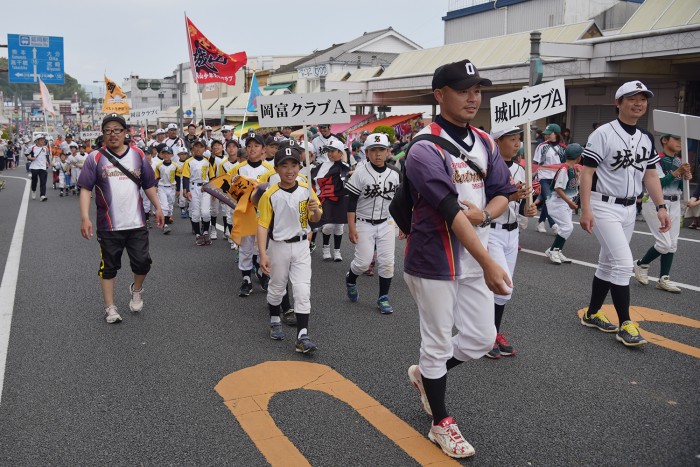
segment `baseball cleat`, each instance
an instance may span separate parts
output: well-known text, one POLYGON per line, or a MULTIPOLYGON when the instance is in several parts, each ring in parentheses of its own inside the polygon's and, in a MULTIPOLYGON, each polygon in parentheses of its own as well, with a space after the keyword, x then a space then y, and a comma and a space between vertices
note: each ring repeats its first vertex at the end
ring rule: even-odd
POLYGON ((672 283, 668 275, 664 276, 661 276, 655 288, 662 290, 673 293, 681 293, 681 289, 672 283))
POLYGON ((633 264, 634 275, 636 280, 641 284, 646 285, 649 283, 648 275, 649 265, 643 265, 639 264, 639 261, 634 261, 633 264))
POLYGON ((444 453, 449 456, 455 458, 464 458, 473 456, 475 452, 474 448, 464 439, 453 417, 447 417, 438 424, 432 426, 428 434, 428 438, 434 443, 441 447, 444 453))
POLYGON ((413 365, 408 368, 408 372, 409 382, 418 390, 420 395, 421 405, 426 414, 432 417, 432 411, 429 404, 423 385, 422 378, 418 365, 413 365))

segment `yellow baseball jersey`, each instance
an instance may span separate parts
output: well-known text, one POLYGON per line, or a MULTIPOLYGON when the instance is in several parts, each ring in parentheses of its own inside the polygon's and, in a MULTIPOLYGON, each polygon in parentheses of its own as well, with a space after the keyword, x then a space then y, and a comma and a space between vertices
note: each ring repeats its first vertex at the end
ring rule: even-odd
MULTIPOLYGON (((261 176, 258 180, 262 183, 268 183, 271 185, 280 182, 280 177, 277 173, 275 169, 272 169, 261 176)), ((307 183, 307 178, 300 172, 296 178, 297 181, 301 183, 307 183)))
POLYGON ((216 177, 226 174, 238 163, 237 161, 233 162, 232 162, 227 159, 221 162, 217 167, 216 172, 216 177))
POLYGON ((167 165, 161 160, 156 166, 154 170, 156 179, 158 180, 158 186, 162 186, 167 187, 171 186, 175 184, 175 177, 178 175, 179 169, 178 165, 172 162, 167 165))
POLYGON ((182 176, 190 179, 190 183, 207 183, 214 175, 214 169, 206 158, 198 160, 194 157, 189 157, 184 163, 182 169, 182 176))
POLYGON ((273 165, 266 161, 262 161, 260 165, 256 167, 251 166, 248 161, 244 161, 233 166, 233 167, 227 172, 233 176, 236 175, 240 175, 253 180, 260 180, 260 177, 269 171, 274 169, 273 165))
MULTIPOLYGON (((308 215, 308 185, 304 183, 297 183, 293 188, 283 189, 277 183, 265 191, 258 203, 258 225, 268 229, 270 236, 273 240, 282 241, 306 234, 310 231, 308 215)), ((316 195, 312 192, 313 198, 320 204, 316 195)))

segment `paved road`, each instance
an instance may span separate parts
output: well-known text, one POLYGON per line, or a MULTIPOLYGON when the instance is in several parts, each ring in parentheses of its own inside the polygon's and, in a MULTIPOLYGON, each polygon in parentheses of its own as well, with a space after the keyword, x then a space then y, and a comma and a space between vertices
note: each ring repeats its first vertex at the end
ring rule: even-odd
MULTIPOLYGON (((48 202, 29 201, 0 410, 0 465, 266 465, 265 458, 214 387, 227 375, 268 361, 310 361, 332 368, 422 435, 430 425, 405 377, 406 368, 418 360, 419 337, 417 310, 399 274, 392 287, 393 316, 381 316, 375 308, 377 278, 360 278, 360 303, 350 304, 345 297, 342 278, 352 252, 345 240, 343 264, 322 262, 317 250, 313 265, 311 332, 320 349, 310 360, 294 353, 292 337, 278 343, 267 338, 265 297, 258 285, 250 298, 237 298, 240 275, 227 244, 219 239, 209 248, 196 247, 187 224, 178 219, 170 237, 151 230, 152 272, 146 281, 145 309, 139 316, 128 313, 128 266, 117 279, 117 303, 125 319, 119 326, 103 322, 97 271, 99 256, 97 243, 80 238, 77 198, 60 198, 51 190, 48 202)), ((580 326, 576 312, 587 305, 593 269, 583 264, 553 266, 539 254, 523 252, 518 259, 515 296, 506 310, 503 327, 519 354, 515 357, 471 362, 455 369, 449 376, 448 407, 478 452, 468 465, 700 465, 700 359, 653 343, 632 351, 615 342, 614 337, 580 326)), ((271 418, 312 465, 416 465, 416 461, 349 406, 322 392, 295 389, 272 397, 268 408, 271 418)), ((700 315, 697 266, 700 255, 700 232, 683 230, 680 244, 672 279, 696 287, 676 296, 632 283, 632 304, 696 320, 689 325, 644 321, 643 329, 698 350, 700 315)), ((0 196, 0 268, 5 268, 25 181, 10 178, 0 196)), ((578 228, 565 248, 568 256, 585 263, 596 263, 597 242, 578 228)), ((528 229, 521 235, 524 251, 543 252, 554 238, 528 229)), ((638 257, 652 244, 651 236, 634 234, 633 250, 638 257)), ((247 379, 237 389, 254 391, 262 381, 247 379)), ((280 373, 265 374, 268 384, 282 384, 280 373)), ((650 274, 659 274, 655 263, 650 274)), ((5 175, 24 175, 18 170, 5 175)))

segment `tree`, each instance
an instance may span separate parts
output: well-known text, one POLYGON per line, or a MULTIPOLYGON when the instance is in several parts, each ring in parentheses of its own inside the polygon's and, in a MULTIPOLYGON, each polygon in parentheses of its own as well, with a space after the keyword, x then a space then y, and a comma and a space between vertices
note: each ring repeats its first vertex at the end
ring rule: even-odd
MULTIPOLYGON (((70 100, 77 91, 83 101, 87 101, 89 96, 75 78, 66 73, 63 85, 57 85, 47 84, 47 88, 55 100, 70 100)), ((0 72, 0 89, 5 97, 20 96, 24 100, 32 100, 33 94, 39 92, 38 84, 32 83, 23 84, 9 83, 8 72, 0 72)), ((0 69, 5 70, 9 68, 7 58, 0 57, 0 69)))

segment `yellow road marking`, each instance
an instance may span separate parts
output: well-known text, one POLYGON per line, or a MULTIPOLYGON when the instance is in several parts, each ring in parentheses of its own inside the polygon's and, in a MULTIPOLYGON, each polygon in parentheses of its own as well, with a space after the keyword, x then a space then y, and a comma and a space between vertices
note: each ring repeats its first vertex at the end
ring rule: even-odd
MULTIPOLYGON (((638 324, 644 338, 649 342, 696 358, 700 358, 700 348, 695 347, 676 341, 666 338, 662 336, 643 329, 639 323, 645 322, 658 322, 675 324, 693 328, 700 329, 700 321, 669 313, 644 307, 636 306, 630 306, 630 316, 631 320, 638 324)), ((613 305, 604 305, 602 308, 609 320, 618 326, 619 324, 616 313, 613 305)), ((577 311, 580 319, 586 310, 586 308, 577 311)))
POLYGON ((277 393, 300 389, 320 391, 346 403, 378 430, 390 439, 421 465, 440 466, 454 466, 459 464, 445 455, 439 448, 363 391, 356 385, 326 365, 295 361, 270 361, 234 372, 226 376, 216 385, 215 389, 229 409, 266 459, 273 466, 310 466, 309 462, 277 426, 268 411, 269 400, 277 393))

